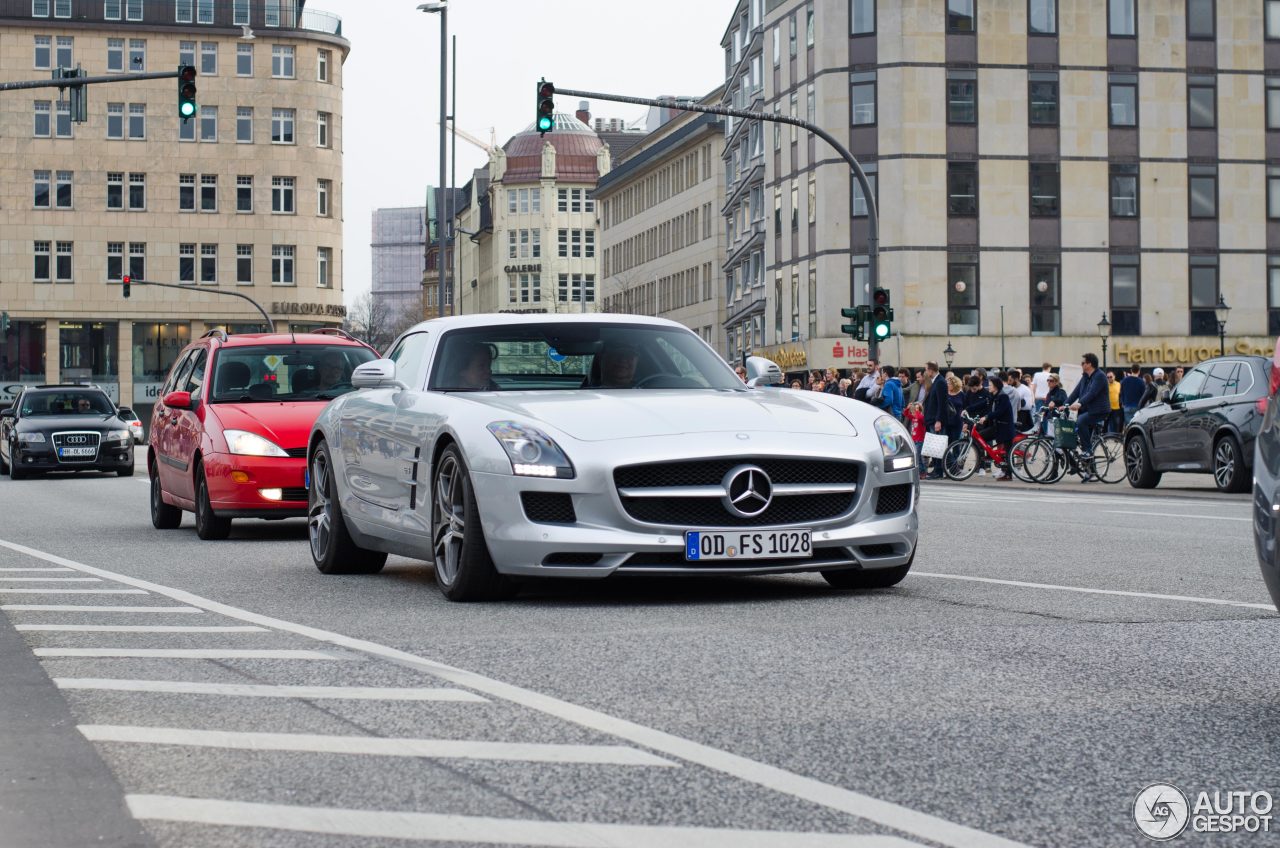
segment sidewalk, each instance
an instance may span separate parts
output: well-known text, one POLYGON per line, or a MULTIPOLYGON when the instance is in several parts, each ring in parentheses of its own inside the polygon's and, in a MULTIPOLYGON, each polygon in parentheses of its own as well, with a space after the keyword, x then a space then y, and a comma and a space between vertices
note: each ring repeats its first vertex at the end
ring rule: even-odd
POLYGON ((1250 493, 1228 494, 1219 492, 1216 488, 1211 474, 1165 473, 1159 485, 1153 489, 1142 490, 1131 487, 1125 479, 1116 484, 1097 482, 1081 483, 1079 477, 1070 474, 1057 484, 1043 484, 1025 483, 1016 479, 1005 482, 996 480, 991 476, 974 476, 963 482, 949 480, 931 481, 922 479, 922 485, 929 487, 987 488, 1018 491, 1085 493, 1108 495, 1128 495, 1152 497, 1189 498, 1221 500, 1229 502, 1247 502, 1250 498, 1250 493))

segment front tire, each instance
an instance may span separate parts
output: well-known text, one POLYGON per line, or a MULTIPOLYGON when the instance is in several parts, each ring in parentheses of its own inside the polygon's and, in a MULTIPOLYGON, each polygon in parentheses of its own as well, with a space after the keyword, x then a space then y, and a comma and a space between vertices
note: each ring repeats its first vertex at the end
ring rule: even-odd
POLYGON ((447 599, 457 602, 501 599, 515 595, 516 585, 497 571, 487 547, 468 469, 457 445, 448 445, 440 456, 433 477, 432 519, 434 556, 437 585, 447 599))
POLYGON ((11 480, 16 481, 24 479, 27 475, 25 472, 19 469, 16 459, 17 455, 16 442, 12 442, 10 446, 10 456, 11 460, 9 464, 8 471, 11 480))
POLYGON ((219 517, 213 512, 210 500, 206 476, 202 464, 197 466, 196 473, 196 529, 198 537, 203 540, 220 540, 225 539, 229 536, 231 528, 231 519, 219 517))
POLYGON ((1225 435, 1214 444, 1213 469, 1215 483, 1220 491, 1230 493, 1240 493, 1248 490, 1249 486, 1248 474, 1239 444, 1233 435, 1225 435))
POLYGON ((311 458, 311 485, 308 495, 308 533, 313 561, 320 573, 331 575, 346 574, 373 574, 382 570, 387 558, 387 553, 361 548, 351 537, 341 510, 333 474, 331 456, 326 442, 321 441, 311 458))
POLYGON ((1148 449, 1142 435, 1135 434, 1129 438, 1125 444, 1124 458, 1127 477, 1132 488, 1145 489, 1155 488, 1160 481, 1162 474, 1154 469, 1148 449))
POLYGON ((182 510, 175 506, 165 503, 162 496, 162 488, 156 465, 153 460, 149 463, 150 489, 150 504, 151 520, 154 528, 162 530, 174 529, 180 526, 182 518, 182 510))

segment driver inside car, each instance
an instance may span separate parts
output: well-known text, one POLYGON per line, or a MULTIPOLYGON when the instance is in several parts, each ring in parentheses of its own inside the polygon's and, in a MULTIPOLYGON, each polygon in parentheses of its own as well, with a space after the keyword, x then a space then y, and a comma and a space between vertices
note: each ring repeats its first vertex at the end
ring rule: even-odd
POLYGON ((319 378, 317 388, 320 392, 349 383, 349 377, 346 372, 345 360, 341 353, 335 352, 326 352, 320 357, 318 371, 319 378))
POLYGON ((601 388, 632 388, 634 384, 638 355, 636 348, 630 345, 620 344, 607 346, 601 354, 601 388))
POLYGON ((495 390, 499 387, 491 380, 494 351, 490 345, 482 343, 468 343, 461 352, 461 365, 453 381, 454 386, 460 389, 486 391, 495 390))

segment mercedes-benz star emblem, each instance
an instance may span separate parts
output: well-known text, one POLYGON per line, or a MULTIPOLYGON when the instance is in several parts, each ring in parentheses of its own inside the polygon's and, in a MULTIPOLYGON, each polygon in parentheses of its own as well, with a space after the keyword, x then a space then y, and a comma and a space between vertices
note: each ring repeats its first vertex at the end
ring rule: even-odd
POLYGON ((743 465, 731 469, 725 476, 723 483, 725 494, 721 501, 729 512, 740 517, 749 518, 757 516, 764 512, 771 503, 773 491, 772 483, 765 470, 753 465, 743 465))

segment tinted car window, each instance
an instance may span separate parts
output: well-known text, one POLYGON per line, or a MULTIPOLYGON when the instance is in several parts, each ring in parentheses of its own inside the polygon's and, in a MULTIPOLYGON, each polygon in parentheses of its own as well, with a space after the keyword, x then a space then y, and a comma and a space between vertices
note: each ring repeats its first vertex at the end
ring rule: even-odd
POLYGON ((173 391, 177 391, 185 383, 196 355, 196 351, 192 351, 187 354, 175 365, 170 377, 163 390, 163 394, 167 394, 173 391))
POLYGON ((1207 374, 1203 368, 1197 368, 1185 374, 1183 380, 1179 382, 1174 391, 1174 400, 1185 401, 1195 400, 1205 396, 1203 390, 1207 374))
POLYGON ((396 378, 411 388, 417 389, 422 387, 423 370, 428 337, 427 333, 415 333, 404 338, 387 357, 396 363, 396 378))
POLYGON ((193 360, 193 367, 180 385, 180 390, 189 392, 194 397, 198 396, 204 381, 204 373, 208 355, 207 350, 201 349, 193 360))
POLYGON ((1239 362, 1217 362, 1211 368, 1203 386, 1202 395, 1206 397, 1223 397, 1234 394, 1238 391, 1239 362))

